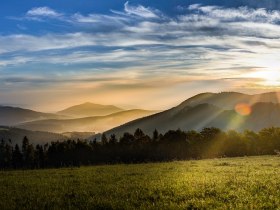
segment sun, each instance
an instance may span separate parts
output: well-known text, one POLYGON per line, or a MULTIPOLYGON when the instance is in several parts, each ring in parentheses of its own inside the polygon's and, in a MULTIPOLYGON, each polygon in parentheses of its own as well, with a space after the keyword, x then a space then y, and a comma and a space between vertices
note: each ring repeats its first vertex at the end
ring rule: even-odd
POLYGON ((262 71, 257 71, 250 74, 251 77, 262 80, 262 82, 261 80, 262 85, 267 86, 280 86, 280 70, 260 70, 262 71))
POLYGON ((259 84, 270 87, 280 86, 280 63, 279 56, 274 54, 266 54, 253 60, 254 65, 260 67, 253 72, 249 73, 248 77, 254 78, 260 81, 259 84))
POLYGON ((268 70, 264 72, 260 72, 260 77, 264 79, 264 83, 269 86, 279 86, 280 84, 280 71, 275 70, 271 70, 271 71, 268 70))

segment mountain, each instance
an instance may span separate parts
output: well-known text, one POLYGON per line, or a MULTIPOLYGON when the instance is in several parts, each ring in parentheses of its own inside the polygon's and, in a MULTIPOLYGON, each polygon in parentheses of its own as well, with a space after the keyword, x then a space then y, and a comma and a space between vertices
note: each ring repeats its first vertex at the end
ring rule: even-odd
POLYGON ((87 102, 82 104, 73 106, 61 111, 57 112, 57 114, 62 115, 71 116, 76 118, 78 117, 83 118, 81 117, 98 116, 103 116, 119 112, 124 110, 118 107, 111 105, 103 105, 91 103, 87 102))
POLYGON ((241 103, 245 103, 251 105, 261 102, 276 103, 280 103, 280 93, 278 92, 272 92, 259 94, 251 95, 235 92, 224 92, 220 93, 202 93, 190 98, 182 103, 176 108, 180 109, 183 108, 187 106, 193 106, 191 107, 201 104, 209 104, 214 105, 223 109, 234 109, 235 105, 241 103))
POLYGON ((136 109, 134 110, 123 111, 105 116, 98 116, 82 118, 75 119, 57 120, 43 120, 30 122, 19 124, 16 127, 29 130, 38 131, 46 131, 58 133, 72 132, 76 131, 77 132, 101 132, 123 124, 132 120, 150 115, 155 113, 155 111, 152 111, 136 109))
POLYGON ((30 131, 22 129, 10 127, 2 126, 0 126, 0 140, 4 139, 2 140, 9 141, 7 140, 11 139, 12 143, 21 145, 23 140, 24 136, 27 136, 31 144, 32 142, 34 145, 38 144, 42 144, 49 143, 53 141, 60 141, 65 140, 68 138, 62 135, 48 132, 40 132, 30 131))
POLYGON ((49 119, 65 118, 64 116, 60 116, 60 115, 46 113, 38 112, 32 110, 19 108, 18 107, 0 106, 0 125, 4 125, 8 126, 23 122, 36 120, 49 119))
POLYGON ((105 132, 108 135, 115 134, 119 136, 126 132, 133 133, 137 128, 141 128, 146 133, 151 135, 155 128, 160 132, 163 133, 171 129, 193 130, 200 130, 205 127, 216 127, 225 130, 233 129, 241 131, 245 129, 250 129, 256 131, 266 127, 276 126, 280 126, 280 105, 278 102, 279 93, 268 93, 252 95, 248 95, 240 93, 234 93, 228 92, 226 93, 205 93, 197 95, 187 100, 175 107, 170 109, 150 116, 135 120, 105 132), (241 103, 250 104, 251 113, 247 116, 243 116, 237 113, 234 108, 236 105, 241 103))
POLYGON ((87 140, 91 139, 91 137, 96 133, 92 132, 66 132, 61 134, 69 139, 73 139, 75 140, 79 139, 83 140, 87 139, 87 140))

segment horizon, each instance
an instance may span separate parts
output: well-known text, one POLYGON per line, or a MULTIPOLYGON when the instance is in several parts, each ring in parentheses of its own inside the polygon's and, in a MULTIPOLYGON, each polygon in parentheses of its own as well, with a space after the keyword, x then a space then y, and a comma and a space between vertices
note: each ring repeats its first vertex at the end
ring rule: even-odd
POLYGON ((203 92, 193 95, 192 95, 184 100, 179 102, 173 106, 167 107, 163 109, 147 109, 143 107, 136 107, 132 105, 125 105, 107 104, 103 104, 94 102, 86 101, 79 104, 74 104, 54 110, 50 111, 37 109, 33 109, 24 105, 8 104, 0 104, 0 107, 10 107, 27 109, 32 110, 38 112, 50 113, 54 113, 54 114, 58 112, 63 111, 69 108, 86 104, 88 103, 96 105, 107 106, 115 106, 115 107, 123 109, 123 111, 136 110, 138 109, 143 110, 147 110, 159 112, 175 107, 186 101, 191 98, 202 94, 212 94, 231 93, 237 93, 247 95, 259 95, 263 94, 276 93, 280 94, 280 91, 271 91, 252 93, 248 93, 232 91, 223 91, 219 92, 203 92))
POLYGON ((254 2, 247 0, 232 2, 222 2, 214 0, 200 1, 191 0, 187 3, 182 0, 158 2, 148 2, 143 0, 94 2, 87 0, 80 2, 63 0, 59 2, 30 0, 19 6, 12 0, 1 7, 0 23, 2 27, 0 35, 0 104, 11 104, 26 108, 48 112, 52 112, 87 101, 102 104, 111 104, 125 108, 139 108, 157 110, 163 110, 176 105, 194 95, 204 92, 239 92, 251 94, 280 91, 279 55, 280 49, 280 3, 276 1, 254 2))

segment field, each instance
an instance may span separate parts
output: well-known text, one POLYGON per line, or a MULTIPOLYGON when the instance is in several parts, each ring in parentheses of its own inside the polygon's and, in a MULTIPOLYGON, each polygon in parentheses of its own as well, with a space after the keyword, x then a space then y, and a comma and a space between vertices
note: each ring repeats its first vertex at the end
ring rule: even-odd
POLYGON ((99 166, 88 167, 41 170, 11 171, 0 171, 0 209, 280 209, 280 157, 272 156, 264 156, 262 157, 230 158, 209 160, 187 161, 179 161, 164 163, 99 166))

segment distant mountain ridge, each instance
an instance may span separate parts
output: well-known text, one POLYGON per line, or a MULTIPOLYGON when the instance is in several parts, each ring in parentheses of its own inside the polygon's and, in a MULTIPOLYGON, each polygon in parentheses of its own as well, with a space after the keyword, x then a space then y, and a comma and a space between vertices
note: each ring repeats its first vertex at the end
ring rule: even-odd
POLYGON ((121 135, 125 132, 134 132, 138 127, 148 134, 152 134, 155 128, 160 132, 163 133, 171 129, 193 130, 200 130, 205 127, 217 127, 225 130, 234 129, 240 131, 247 129, 257 131, 265 127, 280 126, 280 92, 274 92, 251 95, 234 92, 223 92, 221 93, 201 93, 186 100, 177 106, 162 112, 143 110, 124 110, 118 107, 111 105, 102 105, 90 103, 86 103, 70 107, 54 114, 40 112, 14 107, 0 106, 0 125, 12 125, 24 129, 35 131, 43 131, 65 133, 73 132, 73 136, 78 136, 79 132, 84 132, 83 136, 91 135, 89 133, 104 132, 109 135, 114 134, 121 135), (248 104, 251 108, 251 114, 247 116, 242 116, 235 111, 236 104, 248 104), (76 117, 85 115, 87 117, 76 117), (112 114, 104 114, 108 112, 112 114))
POLYGON ((103 116, 115 113, 122 111, 124 111, 124 109, 117 107, 113 105, 103 105, 87 102, 85 103, 73 106, 70 107, 61 111, 57 112, 57 114, 70 116, 73 117, 80 117, 99 116, 103 116))
POLYGON ((14 145, 17 144, 21 145, 23 140, 24 136, 27 136, 30 142, 31 143, 35 145, 38 144, 42 144, 49 143, 53 141, 60 141, 67 140, 67 138, 66 136, 54 133, 46 132, 31 131, 17 128, 4 126, 0 126, 0 140, 8 141, 10 139, 14 145))
POLYGON ((63 118, 63 116, 58 115, 54 114, 39 112, 28 109, 26 109, 15 107, 4 106, 0 106, 0 125, 6 125, 8 126, 16 124, 22 122, 44 119, 56 119, 63 118))
POLYGON ((73 106, 58 112, 56 114, 37 112, 32 110, 15 107, 0 106, 0 126, 14 126, 22 129, 34 131, 41 131, 57 133, 75 133, 75 136, 85 136, 90 135, 86 132, 92 133, 97 132, 102 132, 135 119, 153 114, 157 111, 141 110, 142 109, 126 110, 113 105, 103 105, 86 102, 82 104, 73 106))
POLYGON ((171 129, 194 130, 200 130, 205 127, 216 127, 225 130, 233 129, 241 131, 245 129, 250 129, 256 131, 266 127, 276 126, 280 126, 280 93, 275 92, 251 95, 233 92, 225 92, 221 93, 203 93, 190 98, 183 102, 177 106, 165 111, 127 123, 105 132, 108 135, 115 134, 119 136, 126 132, 133 133, 138 127, 146 133, 151 135, 155 128, 162 133, 163 133, 171 129), (251 106, 251 114, 247 116, 243 116, 237 113, 234 108, 236 105, 241 103, 245 103, 251 106))
POLYGON ((97 116, 81 118, 71 119, 62 119, 64 120, 55 119, 35 121, 23 123, 16 125, 16 127, 29 130, 38 131, 46 131, 58 133, 71 132, 91 132, 89 131, 96 132, 102 132, 135 119, 147 116, 155 113, 156 111, 143 110, 137 109, 133 109, 135 110, 131 110, 123 111, 104 116, 97 116))

